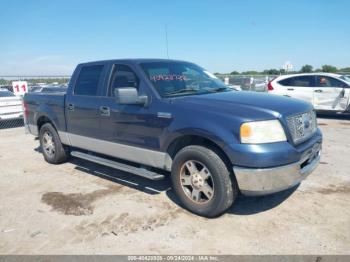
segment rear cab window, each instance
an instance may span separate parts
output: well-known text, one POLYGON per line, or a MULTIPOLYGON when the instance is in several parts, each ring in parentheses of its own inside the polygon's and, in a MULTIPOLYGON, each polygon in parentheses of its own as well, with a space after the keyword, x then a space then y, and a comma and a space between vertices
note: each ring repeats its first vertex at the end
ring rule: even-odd
POLYGON ((104 65, 85 65, 87 66, 82 66, 82 67, 79 73, 74 89, 74 95, 95 96, 99 95, 98 94, 99 86, 101 81, 104 65))

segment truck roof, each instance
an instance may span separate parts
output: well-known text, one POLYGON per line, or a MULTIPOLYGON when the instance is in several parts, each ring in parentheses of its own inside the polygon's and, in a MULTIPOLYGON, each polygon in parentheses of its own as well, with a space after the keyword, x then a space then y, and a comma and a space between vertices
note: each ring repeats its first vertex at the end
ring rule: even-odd
POLYGON ((113 62, 111 63, 126 62, 130 62, 139 64, 140 63, 160 62, 184 62, 189 63, 191 62, 180 60, 169 59, 153 58, 127 58, 123 59, 114 59, 104 60, 92 61, 80 63, 80 65, 84 65, 96 63, 108 63, 113 62))

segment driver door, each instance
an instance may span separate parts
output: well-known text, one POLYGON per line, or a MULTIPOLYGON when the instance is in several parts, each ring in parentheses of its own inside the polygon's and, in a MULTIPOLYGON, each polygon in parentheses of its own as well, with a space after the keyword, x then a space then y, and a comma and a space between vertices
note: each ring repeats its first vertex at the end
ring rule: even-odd
MULTIPOLYGON (((159 119, 157 113, 157 107, 153 101, 147 106, 136 104, 118 104, 115 97, 115 89, 120 88, 128 88, 132 87, 137 89, 140 94, 147 94, 151 101, 151 95, 146 93, 144 84, 129 65, 123 64, 114 64, 111 77, 106 96, 101 98, 101 102, 103 106, 108 112, 100 116, 100 130, 99 134, 100 139, 118 144, 127 145, 131 147, 129 151, 133 153, 137 151, 132 147, 145 148, 152 150, 160 150, 160 138, 164 128, 169 124, 167 119, 159 119)), ((127 150, 123 150, 120 156, 118 150, 114 150, 114 156, 121 158, 127 154, 127 150)), ((133 160, 129 158, 128 160, 133 160)))
POLYGON ((350 90, 349 86, 344 82, 332 77, 328 76, 316 76, 316 81, 314 91, 314 106, 316 110, 339 111, 345 111, 347 108, 349 100, 350 90))

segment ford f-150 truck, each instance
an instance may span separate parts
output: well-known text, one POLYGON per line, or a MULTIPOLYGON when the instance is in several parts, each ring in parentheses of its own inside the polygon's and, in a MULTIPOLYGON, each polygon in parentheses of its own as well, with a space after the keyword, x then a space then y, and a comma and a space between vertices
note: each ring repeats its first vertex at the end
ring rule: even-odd
POLYGON ((245 195, 264 195, 284 190, 298 184, 315 169, 319 162, 321 153, 322 135, 317 126, 315 113, 311 104, 300 100, 268 94, 234 91, 206 70, 192 63, 182 61, 155 59, 125 59, 93 62, 79 64, 73 74, 66 93, 29 93, 24 96, 25 123, 31 134, 39 137, 43 154, 46 161, 53 164, 63 163, 69 155, 125 171, 154 180, 162 179, 168 173, 171 177, 172 185, 183 207, 197 214, 208 217, 214 217, 221 214, 231 206, 239 192, 245 195))

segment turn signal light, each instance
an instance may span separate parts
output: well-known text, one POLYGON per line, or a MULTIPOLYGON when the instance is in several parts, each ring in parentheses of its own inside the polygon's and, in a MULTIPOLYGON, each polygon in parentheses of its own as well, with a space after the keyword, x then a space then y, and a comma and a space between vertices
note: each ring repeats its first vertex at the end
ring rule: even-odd
POLYGON ((241 138, 247 138, 251 136, 252 134, 252 130, 250 125, 246 123, 245 123, 241 125, 240 130, 240 134, 241 138))

